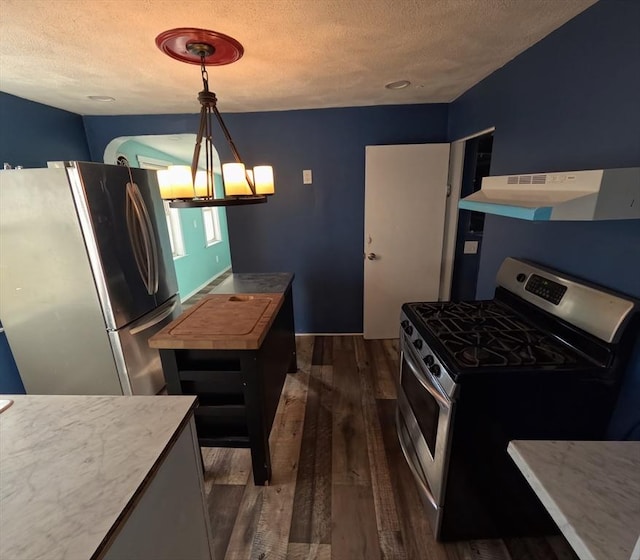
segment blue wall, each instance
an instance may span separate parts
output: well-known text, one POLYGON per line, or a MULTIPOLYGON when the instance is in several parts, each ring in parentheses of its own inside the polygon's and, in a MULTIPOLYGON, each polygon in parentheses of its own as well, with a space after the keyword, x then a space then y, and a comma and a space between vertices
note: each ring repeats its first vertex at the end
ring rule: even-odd
MULTIPOLYGON (((82 118, 78 115, 33 102, 0 92, 0 163, 8 162, 13 166, 20 165, 24 167, 44 167, 49 160, 90 160, 89 151, 85 136, 82 118)), ((0 336, 0 393, 24 393, 24 389, 6 339, 3 332, 0 336)))
POLYGON ((90 161, 90 157, 82 116, 0 92, 0 163, 8 162, 13 166, 20 165, 24 167, 46 167, 47 161, 68 160, 90 161))
MULTIPOLYGON (((232 261, 234 272, 290 271, 295 273, 294 294, 297 332, 362 332, 364 192, 365 145, 434 142, 447 141, 447 106, 430 104, 235 114, 223 115, 244 160, 249 164, 271 163, 275 168, 276 194, 266 205, 227 209, 232 261), (313 169, 313 185, 302 185, 302 169, 313 169)), ((150 115, 133 117, 84 117, 92 155, 101 154, 110 140, 117 136, 193 132, 197 125, 197 115, 150 115)), ((231 161, 231 156, 219 140, 216 145, 222 161, 231 161)))
MULTIPOLYGON (((236 272, 252 271, 291 270, 297 275, 294 290, 297 331, 302 332, 362 332, 363 294, 364 178, 366 145, 441 142, 446 140, 447 105, 415 105, 405 106, 331 109, 230 115, 229 124, 243 150, 272 162, 276 171, 277 194, 265 207, 229 208, 228 213, 233 267, 236 272), (302 169, 312 169, 313 185, 302 185, 302 169)), ((389 185, 400 190, 403 185, 389 185)))
MULTIPOLYGON (((633 0, 603 0, 572 20, 460 97, 450 106, 449 137, 454 139, 491 126, 496 126, 491 175, 614 167, 640 166, 640 3, 633 0)), ((526 257, 640 298, 640 221, 605 222, 535 223, 487 215, 477 291, 479 298, 492 297, 498 267, 506 256, 526 257)), ((612 436, 623 435, 631 425, 640 420, 640 364, 634 363, 629 373, 612 436)))

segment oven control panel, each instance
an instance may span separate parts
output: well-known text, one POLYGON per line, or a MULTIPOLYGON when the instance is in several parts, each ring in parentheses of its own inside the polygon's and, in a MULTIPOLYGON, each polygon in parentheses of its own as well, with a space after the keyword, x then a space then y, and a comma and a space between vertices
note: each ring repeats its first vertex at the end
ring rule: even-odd
POLYGON ((427 377, 431 377, 434 382, 447 394, 449 398, 454 398, 456 394, 456 384, 444 365, 440 361, 403 311, 401 315, 400 345, 403 352, 410 352, 415 358, 414 363, 427 377), (410 349, 405 347, 410 345, 410 349))
POLYGON ((525 286, 525 290, 538 296, 550 302, 555 305, 558 305, 567 290, 567 287, 563 285, 536 274, 532 274, 525 286))

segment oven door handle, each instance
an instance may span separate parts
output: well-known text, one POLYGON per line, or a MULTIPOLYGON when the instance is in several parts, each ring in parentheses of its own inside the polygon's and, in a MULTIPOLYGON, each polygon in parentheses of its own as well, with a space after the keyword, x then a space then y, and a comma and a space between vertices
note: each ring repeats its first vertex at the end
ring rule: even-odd
POLYGON ((435 499, 435 498, 430 490, 424 482, 413 462, 410 456, 410 454, 406 446, 402 432, 401 422, 404 422, 401 418, 399 409, 396 409, 396 429, 401 450, 409 467, 416 482, 423 493, 434 509, 439 509, 435 499))
POLYGON ((425 378, 425 377, 419 370, 413 359, 412 355, 404 349, 403 350, 404 359, 415 377, 422 386, 426 390, 435 398, 442 407, 448 410, 451 407, 450 402, 435 386, 430 384, 425 378))

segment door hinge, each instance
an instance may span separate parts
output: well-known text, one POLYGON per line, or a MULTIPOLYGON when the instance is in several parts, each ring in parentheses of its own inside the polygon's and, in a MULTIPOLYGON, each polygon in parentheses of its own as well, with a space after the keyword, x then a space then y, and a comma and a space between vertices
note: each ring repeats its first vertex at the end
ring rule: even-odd
POLYGON ((450 197, 451 195, 451 185, 449 184, 447 184, 446 195, 446 197, 450 197))

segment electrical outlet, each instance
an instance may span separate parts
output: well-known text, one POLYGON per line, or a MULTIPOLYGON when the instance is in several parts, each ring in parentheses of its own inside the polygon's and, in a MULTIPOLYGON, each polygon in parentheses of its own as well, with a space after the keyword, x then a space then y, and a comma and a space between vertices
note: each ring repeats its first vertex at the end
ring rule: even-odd
POLYGON ((308 169, 309 170, 303 170, 303 184, 307 185, 308 184, 312 184, 312 170, 308 169))
POLYGON ((194 218, 193 223, 194 230, 195 229, 197 229, 197 222, 194 218))
POLYGON ((479 245, 478 241, 465 241, 464 244, 464 248, 463 250, 464 254, 477 254, 479 245))

